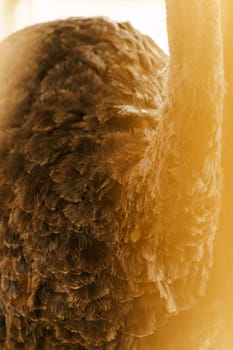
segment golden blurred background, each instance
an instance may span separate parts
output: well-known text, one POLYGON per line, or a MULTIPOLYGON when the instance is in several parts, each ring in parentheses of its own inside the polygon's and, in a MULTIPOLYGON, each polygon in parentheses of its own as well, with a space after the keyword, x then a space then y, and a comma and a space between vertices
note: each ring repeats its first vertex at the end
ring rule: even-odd
POLYGON ((217 252, 220 256, 218 257, 220 274, 220 281, 223 285, 224 294, 227 319, 228 329, 227 337, 228 339, 229 348, 233 348, 233 253, 231 252, 233 245, 233 236, 232 232, 233 226, 232 222, 233 214, 233 120, 232 116, 233 108, 233 45, 233 4, 232 0, 221 0, 222 6, 222 17, 224 52, 224 54, 226 89, 224 113, 223 134, 223 167, 224 179, 222 205, 219 233, 217 237, 216 246, 218 248, 217 252))

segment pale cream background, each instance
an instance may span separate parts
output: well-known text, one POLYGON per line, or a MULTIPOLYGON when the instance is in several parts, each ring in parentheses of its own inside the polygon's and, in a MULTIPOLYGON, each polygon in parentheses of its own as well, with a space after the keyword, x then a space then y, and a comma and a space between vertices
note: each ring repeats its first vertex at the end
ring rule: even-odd
POLYGON ((165 12, 165 4, 164 0, 77 0, 0 0, 0 38, 4 37, 13 31, 34 23, 47 21, 53 19, 74 16, 95 16, 102 15, 110 17, 120 21, 129 21, 142 32, 151 36, 162 49, 166 52, 168 51, 167 44, 165 12))

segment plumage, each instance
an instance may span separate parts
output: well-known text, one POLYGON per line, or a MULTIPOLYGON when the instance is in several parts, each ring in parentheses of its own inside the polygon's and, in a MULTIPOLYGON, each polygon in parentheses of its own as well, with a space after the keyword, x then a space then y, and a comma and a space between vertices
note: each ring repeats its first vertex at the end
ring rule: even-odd
MULTIPOLYGON (((186 325, 185 317, 199 312, 192 308, 206 289, 219 206, 219 151, 220 139, 216 135, 221 123, 214 123, 212 119, 220 120, 222 96, 221 63, 219 83, 212 81, 220 107, 214 106, 210 112, 214 115, 205 122, 207 126, 213 125, 208 134, 191 132, 193 126, 191 122, 183 126, 193 136, 193 140, 181 136, 182 127, 176 126, 171 116, 182 108, 172 100, 175 95, 180 102, 179 93, 185 89, 192 94, 189 84, 183 88, 170 88, 170 81, 167 77, 167 57, 150 38, 141 34, 128 23, 117 23, 104 18, 72 18, 29 27, 12 35, 1 43, 0 74, 0 122, 2 139, 0 171, 0 327, 0 339, 3 349, 48 349, 117 350, 184 349, 186 341, 174 331, 177 325, 186 325), (188 168, 190 161, 183 163, 193 153, 193 174, 188 168), (163 333, 165 329, 171 335, 170 344, 163 333), (171 100, 166 99, 166 93, 172 91, 171 100)), ((209 338, 211 326, 196 338, 192 338, 192 325, 187 325, 189 349, 204 349, 203 345, 209 338)), ((186 110, 193 109, 194 116, 199 111, 205 118, 205 110, 191 105, 186 110)), ((203 99, 209 114, 209 97, 204 95, 203 99)), ((198 95, 196 84, 192 90, 198 95)))

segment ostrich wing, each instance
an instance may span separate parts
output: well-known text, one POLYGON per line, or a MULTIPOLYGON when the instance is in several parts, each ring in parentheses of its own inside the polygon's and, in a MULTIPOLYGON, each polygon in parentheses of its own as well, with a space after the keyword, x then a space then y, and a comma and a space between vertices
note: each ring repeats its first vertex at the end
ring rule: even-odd
POLYGON ((0 44, 0 123, 1 127, 0 166, 0 324, 0 335, 3 349, 53 349, 136 349, 135 337, 149 335, 155 328, 155 316, 143 299, 146 292, 157 293, 152 279, 146 272, 146 262, 141 249, 149 251, 140 222, 145 215, 144 200, 148 163, 146 156, 148 148, 155 135, 158 117, 157 110, 162 101, 163 81, 162 73, 166 64, 166 56, 148 37, 143 36, 126 23, 118 24, 102 18, 88 19, 77 18, 33 26, 14 34, 0 44), (140 309, 140 323, 134 311, 140 309))

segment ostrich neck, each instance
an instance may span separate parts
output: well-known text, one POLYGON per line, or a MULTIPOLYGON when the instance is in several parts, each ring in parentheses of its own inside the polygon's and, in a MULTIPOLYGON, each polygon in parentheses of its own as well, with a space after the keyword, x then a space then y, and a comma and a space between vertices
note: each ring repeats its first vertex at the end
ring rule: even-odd
POLYGON ((188 74, 187 78, 191 77, 194 82, 211 78, 216 73, 216 69, 222 62, 222 48, 220 14, 220 7, 219 0, 195 0, 191 1, 183 0, 166 0, 167 14, 167 26, 170 55, 170 73, 174 81, 173 70, 188 74))
POLYGON ((221 123, 221 119, 218 112, 222 109, 219 99, 222 100, 223 70, 223 57, 221 27, 221 22, 220 5, 219 0, 195 0, 191 1, 181 0, 166 0, 167 12, 167 24, 170 55, 169 70, 166 95, 168 98, 168 116, 169 120, 175 118, 176 123, 177 133, 181 132, 183 139, 188 138, 190 131, 195 142, 194 132, 202 136, 207 135, 208 126, 212 127, 214 123, 221 123), (184 134, 184 126, 186 126, 186 134, 184 134))
POLYGON ((163 283, 166 287, 167 307, 171 312, 187 306, 189 298, 185 297, 185 306, 179 305, 179 288, 172 288, 173 281, 187 281, 189 277, 192 282, 190 294, 199 295, 205 292, 207 277, 212 257, 213 243, 218 223, 221 181, 221 130, 224 86, 223 79, 223 65, 219 1, 215 0, 167 0, 167 15, 169 44, 171 57, 165 94, 166 98, 161 111, 161 118, 154 143, 151 147, 152 171, 148 181, 150 190, 154 199, 153 208, 155 215, 154 236, 160 239, 165 253, 162 258, 163 283))
MULTIPOLYGON (((221 19, 219 0, 196 0, 192 1, 180 0, 167 0, 167 20, 168 36, 170 51, 169 71, 166 89, 166 96, 164 116, 161 121, 162 127, 167 123, 171 123, 177 140, 183 145, 184 155, 187 161, 193 157, 202 165, 206 154, 206 147, 209 148, 221 125, 222 121, 221 117, 223 100, 223 56, 221 30, 221 19), (189 148, 190 152, 185 148, 189 148)), ((190 169, 195 170, 193 165, 190 164, 190 169)))

